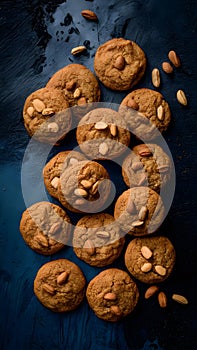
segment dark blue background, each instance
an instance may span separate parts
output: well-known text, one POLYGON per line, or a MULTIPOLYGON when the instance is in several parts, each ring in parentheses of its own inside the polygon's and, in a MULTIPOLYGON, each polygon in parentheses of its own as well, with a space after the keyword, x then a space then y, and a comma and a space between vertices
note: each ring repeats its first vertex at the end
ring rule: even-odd
MULTIPOLYGON (((180 350, 196 350, 197 316, 196 289, 195 282, 197 265, 196 238, 197 233, 196 216, 196 124, 197 100, 196 95, 197 79, 196 30, 197 20, 196 1, 142 0, 131 1, 127 0, 89 1, 71 0, 63 1, 31 0, 0 0, 0 36, 1 40, 0 57, 1 76, 0 145, 1 154, 0 173, 0 195, 1 201, 0 224, 0 298, 1 302, 0 317, 0 350, 7 350, 112 350, 143 350, 147 349, 180 350), (25 99, 31 92, 44 86, 52 74, 60 68, 72 62, 79 62, 93 70, 94 55, 98 46, 113 37, 122 37, 136 41, 144 50, 147 56, 148 64, 145 76, 137 87, 153 88, 151 81, 151 70, 155 67, 161 68, 161 62, 167 60, 167 52, 173 48, 181 56, 182 66, 171 76, 161 73, 162 79, 161 92, 169 103, 172 111, 172 123, 165 136, 175 163, 177 182, 174 200, 168 215, 159 232, 171 238, 177 252, 177 260, 173 275, 160 286, 167 293, 169 304, 165 310, 159 308, 156 298, 148 301, 142 297, 147 286, 138 283, 141 295, 139 303, 135 311, 121 322, 113 324, 98 319, 89 308, 85 300, 76 311, 66 314, 55 314, 43 307, 33 294, 33 281, 39 267, 49 260, 64 257, 75 261, 82 269, 88 281, 101 270, 87 265, 75 257, 71 247, 67 247, 61 252, 51 257, 42 256, 30 250, 25 244, 18 230, 21 215, 25 207, 21 189, 21 166, 24 154, 29 138, 24 128, 22 118, 22 110, 25 99), (88 8, 94 10, 99 18, 98 24, 85 21, 80 14, 81 10, 88 8), (189 305, 183 306, 170 300, 172 293, 179 293, 188 297, 189 305), (176 99, 177 89, 183 89, 187 95, 189 103, 187 107, 181 106, 176 99), (79 57, 73 57, 70 53, 71 48, 86 43, 87 52, 79 57)), ((110 91, 101 85, 102 101, 120 103, 127 92, 122 93, 110 91)), ((119 168, 110 164, 112 177, 120 193, 126 186, 119 180, 119 168)), ((123 254, 113 265, 124 269, 123 254)), ((75 146, 74 132, 68 138, 69 146, 75 146)), ((28 185, 32 192, 32 183, 28 185)), ((66 143, 62 148, 69 148, 66 143)))

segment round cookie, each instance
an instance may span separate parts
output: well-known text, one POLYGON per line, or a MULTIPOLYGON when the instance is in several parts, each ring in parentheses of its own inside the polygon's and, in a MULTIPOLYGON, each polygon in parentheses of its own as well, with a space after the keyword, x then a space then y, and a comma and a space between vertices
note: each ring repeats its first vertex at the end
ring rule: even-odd
POLYGON ((121 228, 124 232, 136 236, 142 236, 151 234, 155 232, 159 227, 163 221, 165 212, 163 203, 160 196, 155 191, 148 187, 142 186, 131 188, 125 191, 120 195, 115 204, 114 212, 114 216, 121 228))
POLYGON ((100 90, 97 79, 91 71, 86 67, 80 64, 75 63, 66 66, 61 69, 54 74, 47 83, 46 87, 51 88, 62 90, 64 95, 70 106, 76 106, 74 105, 82 106, 88 103, 97 102, 100 100, 100 90))
POLYGON ((130 131, 138 137, 145 141, 151 140, 159 135, 159 133, 166 131, 170 123, 171 117, 171 113, 169 105, 165 100, 161 93, 154 90, 149 89, 145 88, 141 88, 135 90, 131 92, 125 97, 121 103, 119 110, 120 114, 123 114, 127 121, 130 131))
POLYGON ((150 237, 136 238, 131 241, 128 246, 126 250, 125 257, 125 263, 128 270, 134 277, 142 282, 152 284, 161 282, 168 278, 172 271, 175 263, 176 255, 175 250, 170 240, 166 237, 160 236, 150 237))
POLYGON ((72 121, 70 110, 68 109, 69 105, 68 100, 64 98, 62 92, 58 90, 46 88, 42 88, 30 94, 27 98, 24 105, 23 112, 24 124, 26 129, 30 136, 32 136, 42 142, 51 143, 55 143, 60 140, 63 139, 70 130, 72 121))
POLYGON ((82 161, 75 165, 74 165, 65 170, 60 177, 60 180, 58 186, 58 197, 61 204, 71 211, 76 212, 80 212, 95 213, 102 210, 105 205, 106 205, 108 200, 110 200, 111 184, 108 172, 106 170, 102 165, 96 162, 92 161, 82 161))
POLYGON ((125 242, 125 238, 121 234, 119 226, 112 216, 106 213, 99 213, 101 214, 86 215, 78 221, 74 231, 73 238, 73 248, 76 256, 90 265, 101 267, 111 264, 113 261, 119 257, 122 251, 125 242))
POLYGON ((110 268, 101 272, 89 282, 86 292, 87 301, 97 317, 107 321, 115 322, 121 319, 133 311, 137 303, 139 298, 139 294, 137 286, 135 282, 131 278, 128 273, 122 270, 114 268, 110 268))
POLYGON ((143 51, 135 42, 121 38, 113 38, 100 46, 97 50, 95 55, 94 66, 95 72, 100 81, 107 87, 111 89, 120 91, 127 90, 131 88, 139 82, 144 74, 146 67, 146 59, 145 55, 143 51))
POLYGON ((25 210, 22 215, 20 222, 20 231, 23 238, 29 247, 38 253, 45 255, 50 255, 55 253, 64 247, 69 242, 70 238, 71 229, 70 220, 67 214, 63 209, 56 205, 48 202, 37 202, 25 210))
POLYGON ((64 151, 60 152, 56 155, 44 166, 43 171, 43 177, 45 185, 46 188, 50 195, 58 199, 58 184, 60 177, 61 173, 70 166, 77 164, 78 164, 78 162, 86 159, 86 157, 82 154, 80 152, 74 151, 68 150, 70 151, 64 151))
POLYGON ((43 305, 47 308, 55 312, 67 312, 76 309, 80 304, 84 298, 85 294, 85 285, 86 283, 85 278, 81 270, 77 265, 70 261, 66 259, 60 259, 51 261, 43 265, 38 271, 34 281, 34 292, 36 296, 43 305))
POLYGON ((171 173, 171 162, 169 156, 165 153, 161 147, 155 144, 139 144, 141 145, 134 146, 131 152, 124 160, 122 166, 122 175, 125 182, 128 187, 134 187, 138 186, 142 184, 143 178, 147 182, 147 186, 159 193, 164 186, 170 181, 171 173))
POLYGON ((78 143, 81 149, 86 155, 92 159, 104 159, 106 158, 111 159, 116 157, 120 155, 127 150, 130 140, 130 133, 127 129, 125 120, 115 111, 109 108, 96 108, 84 116, 79 123, 77 129, 76 135, 78 143))

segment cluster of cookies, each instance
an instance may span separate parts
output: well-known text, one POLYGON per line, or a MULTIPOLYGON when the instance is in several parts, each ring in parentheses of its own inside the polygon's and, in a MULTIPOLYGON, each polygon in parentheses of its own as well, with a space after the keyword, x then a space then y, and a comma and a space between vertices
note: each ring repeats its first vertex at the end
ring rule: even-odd
MULTIPOLYGON (((169 157, 160 146, 153 142, 158 133, 166 130, 170 122, 171 115, 169 106, 160 93, 146 88, 133 90, 123 100, 118 111, 108 108, 93 108, 92 103, 100 101, 100 91, 97 79, 90 70, 79 64, 70 64, 54 74, 45 87, 34 92, 26 99, 23 112, 25 126, 29 135, 36 137, 39 141, 56 144, 71 130, 73 118, 78 118, 76 137, 80 150, 68 150, 59 152, 45 164, 43 171, 44 183, 48 193, 59 201, 63 207, 47 202, 35 203, 24 211, 20 223, 20 231, 27 244, 36 252, 46 255, 51 255, 68 245, 72 245, 76 256, 91 266, 104 267, 114 262, 122 254, 125 243, 125 235, 129 234, 133 238, 126 248, 125 263, 128 272, 114 268, 108 268, 97 275, 87 286, 83 272, 76 264, 66 259, 55 260, 47 263, 40 268, 34 282, 34 292, 42 304, 53 311, 62 312, 73 310, 81 303, 85 295, 90 306, 98 317, 110 321, 117 321, 132 311, 138 302, 139 294, 137 284, 131 277, 142 282, 150 284, 162 282, 171 274, 175 261, 175 250, 169 238, 151 234, 156 233, 164 218, 164 206, 160 193, 170 180, 172 164, 169 157), (123 180, 128 187, 119 197, 114 204, 114 214, 110 215, 104 211, 111 203, 113 189, 108 172, 101 163, 103 159, 116 159, 121 156, 125 159, 121 163, 123 180), (75 227, 71 223, 69 216, 62 207, 72 212, 84 214, 75 227), (129 145, 134 133, 139 144, 131 149, 129 145), (144 139, 149 143, 143 143, 144 139)), ((120 38, 109 41, 100 46, 96 52, 94 65, 97 78, 109 89, 122 91, 130 89, 137 84, 144 74, 146 66, 146 58, 144 52, 136 43, 120 38)))

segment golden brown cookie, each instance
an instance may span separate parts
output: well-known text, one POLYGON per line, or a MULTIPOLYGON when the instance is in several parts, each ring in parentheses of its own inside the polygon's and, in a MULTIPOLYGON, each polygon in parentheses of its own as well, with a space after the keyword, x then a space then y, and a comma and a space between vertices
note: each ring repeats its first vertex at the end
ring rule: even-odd
POLYGON ((162 222, 164 218, 164 206, 160 196, 155 191, 150 188, 144 186, 140 186, 131 188, 125 191, 120 195, 115 204, 114 215, 115 218, 124 232, 136 236, 141 236, 148 235, 154 233, 158 229, 162 222))
POLYGON ((92 279, 88 285, 86 293, 88 303, 94 312, 98 317, 107 321, 115 322, 121 319, 133 311, 138 301, 139 295, 138 289, 136 284, 131 278, 128 273, 122 270, 113 268, 101 272, 97 276, 92 279))
POLYGON ((97 102, 100 100, 100 89, 96 78, 92 72, 88 68, 83 65, 74 63, 64 67, 58 71, 51 77, 46 86, 48 88, 53 88, 58 89, 62 91, 65 97, 66 101, 68 101, 70 106, 82 106, 88 103, 97 102))
POLYGON ((107 87, 113 90, 127 90, 131 88, 138 83, 144 74, 146 67, 146 59, 145 55, 143 51, 135 42, 121 38, 115 38, 108 41, 103 44, 97 49, 94 62, 94 66, 95 72, 100 81, 107 87))
POLYGON ((159 193, 161 189, 170 181, 172 164, 171 163, 169 156, 165 153, 161 147, 155 144, 139 144, 141 145, 134 146, 128 156, 124 160, 122 166, 122 175, 125 182, 128 187, 135 187, 141 185, 146 182, 146 186, 150 187, 150 188, 159 193))
POLYGON ((26 129, 30 136, 32 136, 42 142, 51 143, 53 144, 62 139, 63 139, 70 130, 72 121, 71 116, 70 110, 68 109, 69 105, 68 100, 64 98, 62 92, 58 90, 46 88, 42 88, 30 94, 27 98, 24 105, 23 112, 24 124, 26 129))
POLYGON ((74 212, 81 212, 94 213, 102 210, 104 206, 109 199, 111 188, 111 184, 108 172, 106 170, 102 165, 96 162, 92 161, 82 161, 75 165, 71 166, 62 173, 58 186, 58 196, 59 200, 63 206, 70 210, 74 212))
POLYGON ((85 285, 86 283, 85 278, 81 270, 77 265, 70 261, 66 259, 60 259, 51 261, 43 265, 38 271, 34 281, 34 292, 36 296, 43 305, 47 308, 55 312, 67 312, 76 309, 80 304, 84 298, 85 294, 85 285))
POLYGON ((85 115, 81 120, 78 125, 76 134, 77 140, 81 149, 89 158, 94 159, 106 159, 104 158, 112 159, 119 156, 126 151, 130 141, 130 133, 127 129, 126 123, 124 119, 115 111, 109 108, 96 108, 85 115))
POLYGON ((60 152, 56 155, 48 162, 47 163, 43 169, 43 177, 46 188, 50 195, 58 199, 58 184, 60 177, 61 173, 70 166, 78 164, 78 162, 86 159, 86 157, 82 154, 79 152, 70 150, 68 151, 64 151, 60 152))
POLYGON ((119 113, 125 117, 128 124, 129 130, 139 138, 140 138, 144 141, 150 140, 158 136, 158 131, 161 133, 167 130, 170 123, 171 117, 171 113, 169 105, 160 92, 153 90, 145 88, 141 88, 133 91, 128 94, 123 100, 119 109, 119 113))
POLYGON ((136 238, 131 241, 128 246, 126 250, 125 257, 125 263, 128 270, 135 278, 145 283, 153 284, 161 282, 168 278, 172 271, 175 263, 176 255, 175 250, 170 240, 166 237, 160 236, 155 237, 136 238))
POLYGON ((75 228, 73 236, 73 246, 75 254, 82 260, 89 264, 89 265, 101 267, 111 264, 113 261, 119 257, 122 251, 124 245, 125 239, 122 235, 119 225, 117 224, 112 216, 106 213, 102 213, 98 214, 86 215, 79 220, 75 228))
POLYGON ((63 209, 56 205, 48 202, 37 202, 25 210, 22 215, 20 222, 20 231, 23 238, 29 247, 38 253, 45 255, 50 255, 55 253, 64 247, 69 242, 70 238, 71 230, 70 219, 67 214, 63 209))

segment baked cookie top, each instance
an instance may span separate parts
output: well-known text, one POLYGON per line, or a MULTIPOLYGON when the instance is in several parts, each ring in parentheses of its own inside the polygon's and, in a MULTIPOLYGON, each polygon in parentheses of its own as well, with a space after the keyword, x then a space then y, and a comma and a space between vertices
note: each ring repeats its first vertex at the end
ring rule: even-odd
POLYGON ((165 153, 161 147, 155 144, 141 144, 133 147, 131 152, 124 160, 122 166, 122 175, 125 182, 128 187, 135 187, 144 184, 159 193, 162 188, 169 182, 171 175, 171 171, 172 165, 169 156, 165 153))
POLYGON ((69 151, 64 151, 60 152, 49 160, 46 164, 43 169, 43 177, 46 188, 50 195, 58 199, 58 185, 60 178, 62 172, 70 166, 78 164, 78 162, 87 159, 84 155, 77 151, 67 150, 69 151))
POLYGON ((113 38, 100 46, 97 50, 95 55, 94 66, 95 72, 100 81, 107 87, 113 90, 127 90, 131 88, 138 83, 144 74, 146 67, 146 59, 145 55, 143 51, 135 42, 121 38, 113 38))
POLYGON ((92 159, 103 159, 107 158, 111 159, 116 157, 126 151, 130 141, 130 133, 127 129, 126 123, 124 119, 115 111, 109 108, 96 108, 85 115, 80 121, 78 125, 76 135, 78 143, 81 149, 86 155, 92 159))
POLYGON ((82 161, 77 164, 72 166, 71 166, 62 173, 58 186, 58 197, 63 206, 74 212, 81 212, 94 213, 98 211, 101 211, 109 198, 110 193, 111 189, 111 184, 108 172, 102 165, 94 161, 82 161))
POLYGON ((78 105, 79 106, 85 105, 87 103, 98 102, 100 99, 100 90, 97 79, 91 71, 83 65, 74 63, 66 66, 59 70, 51 77, 46 86, 48 88, 53 88, 57 89, 62 90, 63 94, 65 98, 69 103, 70 107, 78 105))
POLYGON ((22 215, 20 222, 20 231, 23 238, 29 247, 35 251, 41 254, 46 255, 50 255, 55 253, 64 247, 69 242, 70 238, 71 230, 70 219, 66 212, 63 209, 56 205, 48 202, 37 202, 25 210, 22 215))
POLYGON ((157 236, 155 237, 150 237, 136 238, 131 241, 127 247, 125 255, 125 263, 128 270, 135 278, 145 283, 149 283, 149 284, 162 282, 170 275, 173 269, 175 263, 176 255, 175 250, 171 242, 167 237, 161 236, 157 236))
POLYGON ((51 143, 55 143, 60 140, 63 139, 70 130, 72 121, 70 110, 68 109, 69 105, 68 100, 64 98, 62 92, 58 90, 46 88, 42 88, 30 94, 27 98, 24 105, 23 112, 24 124, 26 129, 30 136, 33 136, 37 139, 42 142, 51 143))
POLYGON ((134 133, 137 137, 142 139, 143 141, 147 141, 152 139, 158 136, 158 131, 162 133, 167 129, 170 123, 171 117, 171 113, 169 105, 161 93, 154 90, 149 89, 145 88, 141 88, 135 90, 131 92, 125 97, 121 103, 119 110, 120 114, 125 116, 129 127, 129 130, 134 133), (121 106, 130 108, 122 108, 122 113, 121 110, 121 106))
POLYGON ((114 268, 110 268, 100 273, 89 282, 86 293, 88 303, 98 317, 107 321, 115 322, 121 319, 125 316, 132 312, 136 305, 138 301, 139 295, 138 289, 136 284, 131 278, 128 273, 122 270, 114 268))
POLYGON ((85 285, 86 283, 85 278, 81 270, 77 265, 70 261, 66 259, 60 259, 51 261, 43 265, 38 271, 34 281, 34 292, 37 297, 42 304, 46 307, 55 312, 65 312, 73 310, 77 308, 82 301, 85 295, 85 285))
POLYGON ((68 109, 69 105, 68 101, 64 97, 61 91, 46 88, 42 88, 38 90, 31 93, 27 98, 24 105, 23 112, 24 124, 26 129, 30 136, 33 136, 40 141, 48 143, 56 143, 56 141, 63 139, 70 130, 72 121, 71 116, 70 110, 68 109))
POLYGON ((148 235, 154 233, 158 229, 162 222, 164 218, 164 206, 160 196, 155 191, 148 187, 142 186, 131 188, 123 192, 118 198, 115 204, 114 212, 114 216, 121 228, 124 232, 136 236, 141 236, 148 235))
POLYGON ((122 251, 124 245, 125 239, 122 235, 119 225, 115 222, 114 217, 109 214, 105 213, 98 214, 86 215, 79 220, 75 228, 73 236, 73 245, 74 251, 79 258, 89 264, 89 265, 101 267, 111 264, 114 260, 118 258, 122 251))

